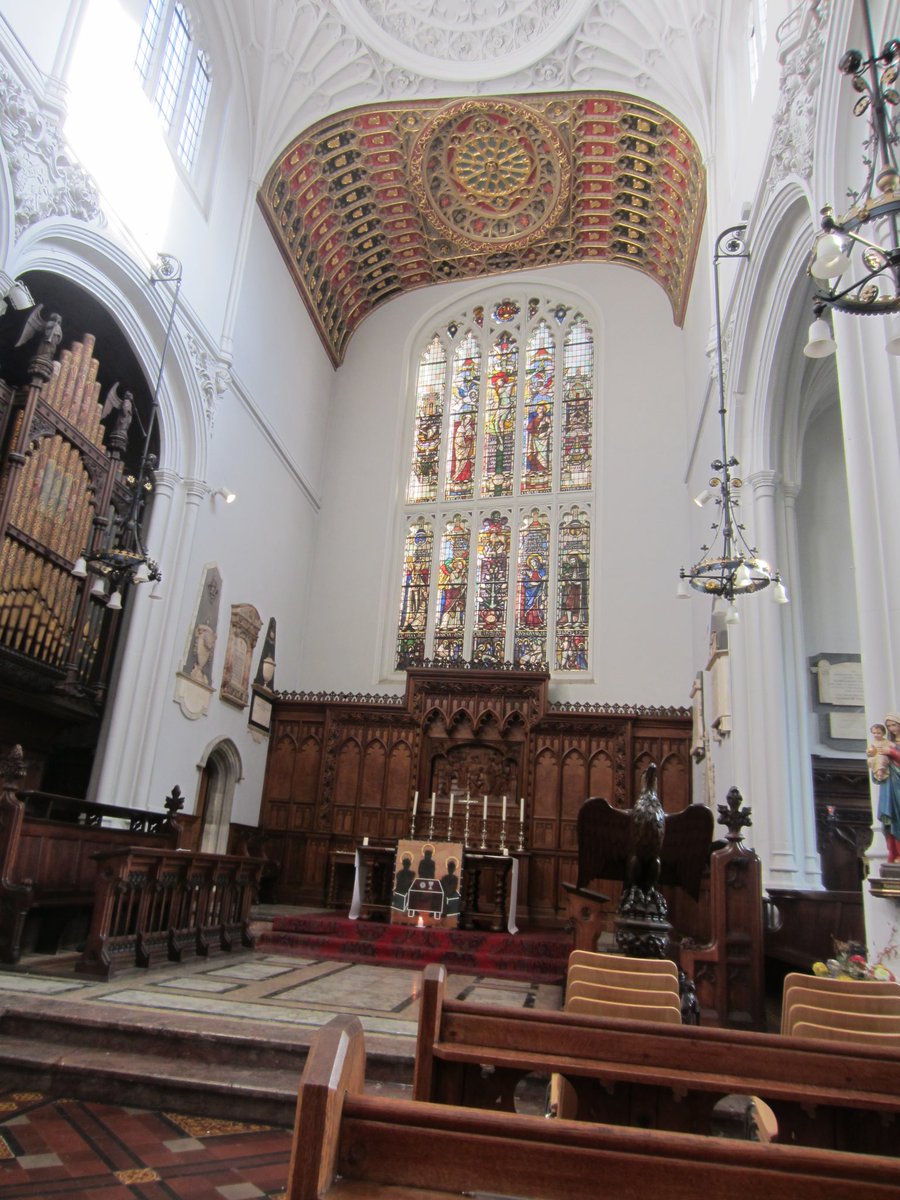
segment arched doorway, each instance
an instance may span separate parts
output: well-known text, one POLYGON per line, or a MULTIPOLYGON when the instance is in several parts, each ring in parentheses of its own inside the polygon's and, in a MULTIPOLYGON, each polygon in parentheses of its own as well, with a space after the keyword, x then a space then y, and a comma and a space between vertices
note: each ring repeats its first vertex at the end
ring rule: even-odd
POLYGON ((201 852, 222 854, 227 851, 235 784, 242 778, 242 766, 240 756, 234 744, 228 739, 222 739, 208 747, 199 765, 200 773, 195 810, 199 828, 198 843, 201 852))

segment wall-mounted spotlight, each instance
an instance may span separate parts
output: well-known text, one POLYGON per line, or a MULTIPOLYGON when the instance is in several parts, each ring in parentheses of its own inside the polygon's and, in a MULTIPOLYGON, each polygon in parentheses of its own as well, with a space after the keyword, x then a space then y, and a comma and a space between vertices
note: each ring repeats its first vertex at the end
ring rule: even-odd
POLYGON ((3 272, 0 272, 0 315, 6 312, 9 303, 17 312, 35 306, 35 301, 25 283, 20 280, 15 279, 3 272))
POLYGON ((219 488, 212 491, 211 495, 214 500, 217 497, 222 497, 226 504, 232 504, 236 499, 236 493, 226 488, 219 488))

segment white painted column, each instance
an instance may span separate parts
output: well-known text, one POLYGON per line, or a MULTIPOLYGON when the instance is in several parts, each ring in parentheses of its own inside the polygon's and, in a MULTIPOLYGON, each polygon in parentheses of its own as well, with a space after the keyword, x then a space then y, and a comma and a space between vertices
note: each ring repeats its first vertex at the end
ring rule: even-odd
POLYGON ((778 562, 791 601, 788 606, 782 606, 782 617, 786 641, 786 680, 789 704, 795 713, 797 755, 800 772, 800 793, 796 802, 798 820, 802 830, 803 860, 800 864, 811 888, 821 888, 821 862, 817 842, 812 764, 808 749, 813 744, 808 697, 809 680, 803 629, 803 602, 800 580, 796 502, 800 487, 782 483, 780 488, 781 502, 781 537, 779 542, 783 553, 778 562))
MULTIPOLYGON (((773 604, 770 588, 738 600, 741 624, 730 627, 742 648, 735 660, 736 683, 739 674, 743 710, 741 721, 735 720, 735 739, 747 739, 746 764, 748 779, 745 800, 753 810, 754 824, 747 838, 762 859, 765 883, 769 887, 806 887, 804 830, 796 798, 800 793, 796 715, 788 701, 784 606, 773 604)), ((761 469, 748 478, 752 495, 751 511, 743 514, 748 534, 765 560, 776 564, 778 547, 776 509, 778 477, 774 471, 761 469)))
MULTIPOLYGON (((835 313, 835 333, 838 344, 837 362, 855 572, 867 726, 883 719, 886 712, 900 708, 900 363, 885 352, 886 322, 872 317, 856 318, 835 313)), ((900 922, 900 902, 874 898, 864 885, 867 937, 871 954, 881 952, 900 922)), ((877 827, 869 855, 873 875, 886 855, 884 838, 877 827)), ((894 952, 893 967, 897 971, 900 953, 894 952)))
POLYGON ((163 576, 160 590, 164 598, 157 600, 149 597, 150 585, 138 585, 138 595, 131 597, 125 644, 120 655, 116 679, 107 706, 108 720, 104 725, 96 757, 101 766, 94 783, 93 798, 99 802, 160 810, 165 796, 149 795, 153 763, 159 752, 158 739, 163 704, 171 698, 174 681, 174 657, 177 647, 177 622, 182 605, 186 560, 190 552, 200 499, 208 493, 202 483, 187 488, 180 504, 175 498, 179 477, 173 472, 160 468, 155 474, 153 510, 146 541, 151 556, 159 561, 163 576))

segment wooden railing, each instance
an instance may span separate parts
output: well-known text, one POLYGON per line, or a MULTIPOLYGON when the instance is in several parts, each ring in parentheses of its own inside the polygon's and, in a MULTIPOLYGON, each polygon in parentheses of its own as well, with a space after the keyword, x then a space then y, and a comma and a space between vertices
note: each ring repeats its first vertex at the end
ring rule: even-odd
POLYGON ((15 793, 15 781, 24 771, 19 747, 0 766, 0 774, 6 781, 0 793, 0 962, 16 963, 22 951, 26 920, 30 917, 39 942, 66 916, 86 915, 94 899, 97 876, 97 855, 139 847, 173 851, 178 847, 181 829, 177 814, 184 801, 177 786, 165 802, 165 812, 152 812, 35 792, 15 793))
POLYGON ((116 970, 137 966, 148 967, 165 960, 176 961, 254 945, 249 926, 251 905, 256 897, 264 860, 245 857, 133 848, 97 854, 98 874, 90 932, 83 953, 76 966, 77 972, 108 979, 116 970))

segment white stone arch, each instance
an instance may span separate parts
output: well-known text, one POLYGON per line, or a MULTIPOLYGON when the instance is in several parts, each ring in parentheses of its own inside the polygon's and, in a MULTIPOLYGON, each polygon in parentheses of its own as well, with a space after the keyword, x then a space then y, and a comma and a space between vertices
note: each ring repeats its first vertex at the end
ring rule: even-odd
MULTIPOLYGON (((151 285, 149 281, 152 264, 137 260, 99 230, 79 223, 55 220, 38 223, 27 230, 17 246, 16 271, 41 270, 58 274, 79 285, 101 303, 115 318, 140 363, 151 394, 156 384, 174 292, 172 283, 151 285)), ((182 297, 169 343, 158 395, 160 446, 160 467, 184 478, 204 478, 207 438, 203 400, 183 330, 191 321, 182 297)))
POLYGON ((194 812, 198 812, 198 803, 203 805, 202 824, 199 833, 199 850, 204 853, 224 854, 227 850, 228 836, 233 806, 235 787, 243 779, 243 766, 239 751, 230 738, 222 737, 213 740, 205 747, 197 763, 198 775, 197 791, 195 795, 194 812))

